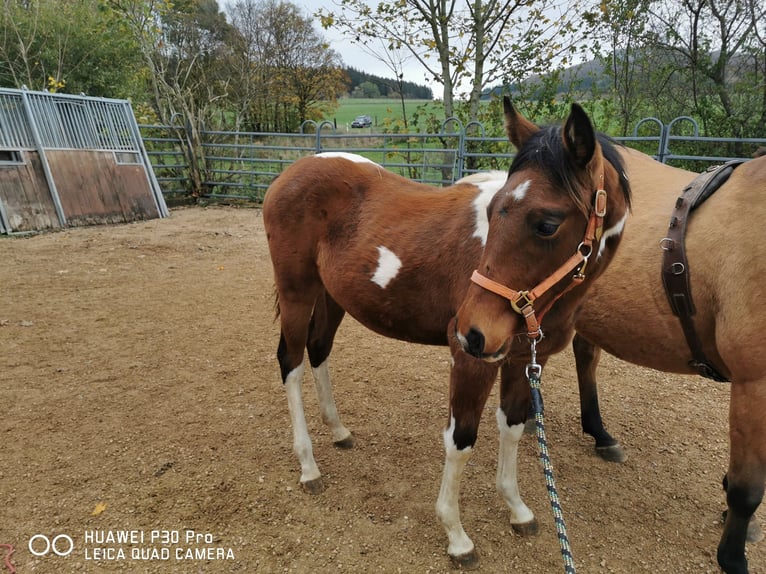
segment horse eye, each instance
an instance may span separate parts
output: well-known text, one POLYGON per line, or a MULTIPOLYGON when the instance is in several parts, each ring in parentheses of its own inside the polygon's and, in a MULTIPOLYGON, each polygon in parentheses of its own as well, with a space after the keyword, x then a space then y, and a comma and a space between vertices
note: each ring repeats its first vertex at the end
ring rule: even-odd
POLYGON ((536 226, 535 230, 538 235, 542 237, 550 237, 556 233, 561 223, 549 221, 540 221, 536 226))

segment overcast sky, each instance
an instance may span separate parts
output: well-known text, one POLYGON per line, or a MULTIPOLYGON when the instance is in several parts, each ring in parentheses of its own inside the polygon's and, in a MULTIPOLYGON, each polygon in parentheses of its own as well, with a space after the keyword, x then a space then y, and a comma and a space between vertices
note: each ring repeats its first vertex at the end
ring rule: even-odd
MULTIPOLYGON (((378 76, 393 79, 394 75, 389 67, 379 60, 365 52, 358 46, 345 39, 339 32, 332 30, 323 30, 318 18, 315 21, 315 28, 334 50, 340 54, 346 66, 378 76)), ((424 69, 411 58, 405 67, 405 80, 421 85, 427 85, 432 88, 435 97, 441 97, 440 87, 436 84, 426 82, 424 69)), ((309 18, 320 8, 324 8, 329 11, 340 12, 340 7, 334 4, 332 0, 301 0, 295 4, 301 7, 309 18)))

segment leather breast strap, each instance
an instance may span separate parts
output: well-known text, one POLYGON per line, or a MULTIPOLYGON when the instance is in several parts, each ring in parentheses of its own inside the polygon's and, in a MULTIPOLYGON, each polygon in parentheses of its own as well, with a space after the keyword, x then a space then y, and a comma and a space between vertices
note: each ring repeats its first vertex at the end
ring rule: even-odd
POLYGON ((711 167, 692 181, 677 199, 670 221, 667 236, 661 240, 660 245, 664 252, 662 266, 662 279, 671 309, 679 319, 692 356, 689 365, 697 370, 701 376, 720 382, 728 382, 727 378, 720 374, 704 354, 701 341, 695 327, 693 317, 696 312, 691 293, 689 267, 685 249, 685 236, 688 219, 691 212, 702 203, 727 180, 735 168, 746 160, 734 160, 722 165, 711 167))

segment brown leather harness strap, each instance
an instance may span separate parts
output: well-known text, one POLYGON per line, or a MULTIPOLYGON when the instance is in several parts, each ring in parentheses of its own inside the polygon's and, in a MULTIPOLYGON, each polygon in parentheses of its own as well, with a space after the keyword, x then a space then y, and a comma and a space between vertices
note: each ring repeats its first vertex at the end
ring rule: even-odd
POLYGON ((735 160, 719 166, 712 167, 700 175, 684 188, 682 195, 678 197, 671 217, 667 236, 660 241, 660 245, 664 252, 662 266, 662 278, 668 300, 672 311, 679 319, 692 356, 689 365, 697 370, 701 376, 720 382, 729 382, 711 363, 704 354, 701 341, 695 327, 693 317, 696 312, 691 293, 689 267, 685 249, 685 236, 689 215, 695 209, 728 179, 734 169, 746 160, 735 160))

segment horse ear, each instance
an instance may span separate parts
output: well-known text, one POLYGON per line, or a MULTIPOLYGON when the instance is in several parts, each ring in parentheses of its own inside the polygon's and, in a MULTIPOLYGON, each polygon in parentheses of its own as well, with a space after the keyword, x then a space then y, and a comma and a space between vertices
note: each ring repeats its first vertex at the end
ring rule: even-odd
POLYGON ((571 111, 562 131, 562 135, 564 146, 569 156, 575 165, 581 168, 585 168, 595 153, 596 145, 596 134, 589 117, 582 107, 578 103, 573 103, 571 107, 571 111))
POLYGON ((519 114, 512 104, 509 96, 504 96, 503 101, 505 120, 505 131, 510 141, 517 149, 521 149, 524 143, 528 138, 539 130, 537 126, 519 114))

